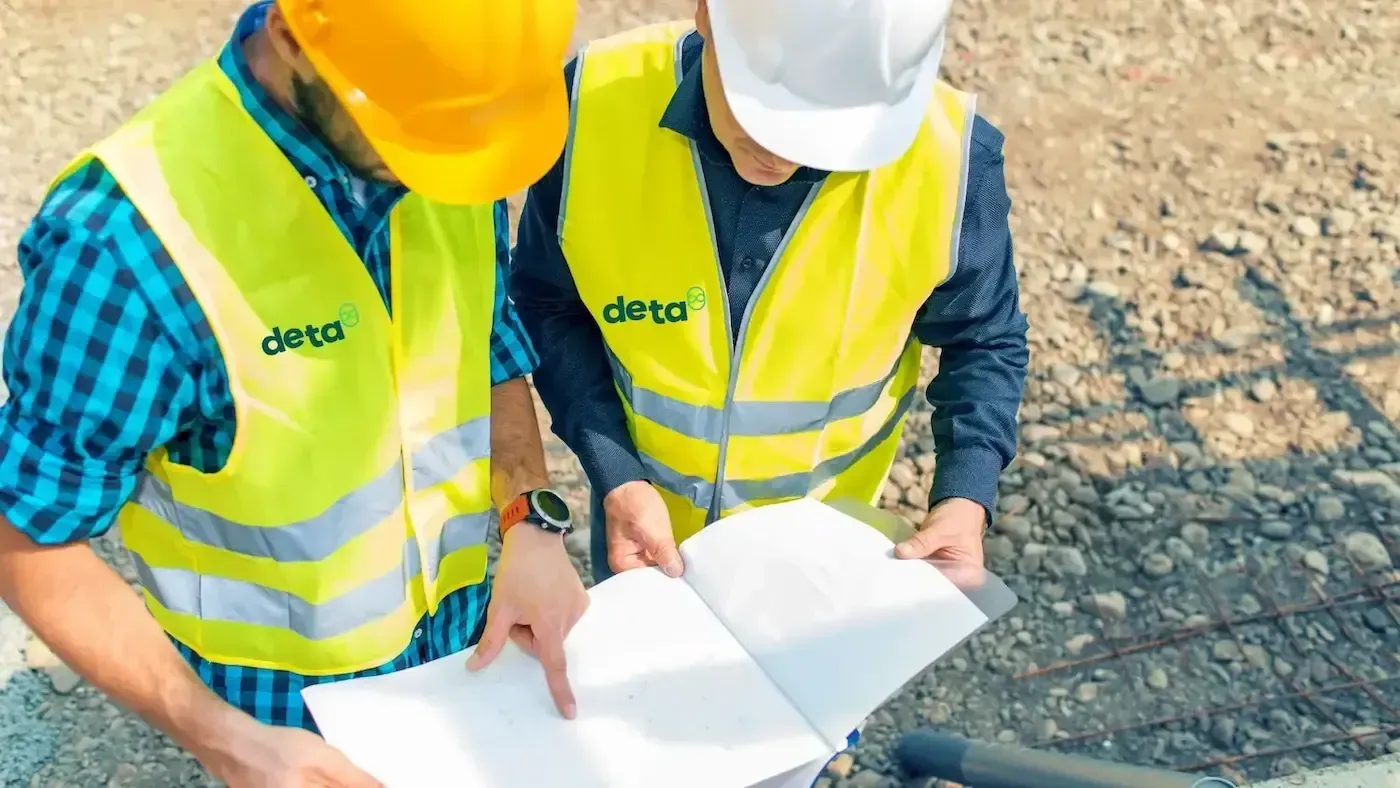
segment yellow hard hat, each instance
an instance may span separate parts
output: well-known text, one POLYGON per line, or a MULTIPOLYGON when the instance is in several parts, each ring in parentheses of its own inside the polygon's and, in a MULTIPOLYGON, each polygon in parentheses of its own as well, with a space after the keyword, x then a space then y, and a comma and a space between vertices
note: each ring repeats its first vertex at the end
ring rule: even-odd
POLYGON ((277 0, 291 32, 316 70, 338 97, 388 167, 406 187, 434 201, 461 204, 490 202, 524 189, 546 173, 562 152, 568 125, 568 108, 562 70, 576 16, 576 0, 277 0))

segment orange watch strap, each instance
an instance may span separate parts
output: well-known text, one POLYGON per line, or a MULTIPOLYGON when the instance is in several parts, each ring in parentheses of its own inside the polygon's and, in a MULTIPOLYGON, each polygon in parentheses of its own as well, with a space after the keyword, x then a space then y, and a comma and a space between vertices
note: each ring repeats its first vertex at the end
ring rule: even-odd
POLYGON ((525 495, 521 495, 500 511, 500 533, 503 537, 508 529, 522 521, 529 512, 529 503, 525 495))

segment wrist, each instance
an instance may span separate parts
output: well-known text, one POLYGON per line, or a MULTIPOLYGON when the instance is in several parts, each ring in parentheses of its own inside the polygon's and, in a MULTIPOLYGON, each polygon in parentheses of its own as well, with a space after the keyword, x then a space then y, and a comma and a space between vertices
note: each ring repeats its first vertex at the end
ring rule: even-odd
POLYGON ((935 501, 932 508, 948 508, 980 513, 985 516, 985 508, 983 504, 973 499, 960 496, 950 496, 935 501))
POLYGON ((642 479, 626 482, 614 488, 603 497, 602 503, 605 512, 620 506, 625 506, 632 497, 651 487, 650 482, 642 479))
POLYGON ((521 545, 529 547, 548 547, 556 545, 562 548, 564 544, 564 534, 545 530, 528 522, 521 522, 515 526, 507 529, 502 538, 502 544, 503 548, 508 545, 516 546, 521 545))
POLYGON ((647 471, 632 445, 624 424, 615 436, 611 430, 600 431, 587 430, 575 448, 576 454, 595 495, 603 498, 621 486, 647 478, 647 471))
POLYGON ((537 530, 561 537, 573 532, 573 520, 571 510, 566 500, 552 489, 541 487, 522 494, 500 510, 500 532, 503 540, 512 533, 521 530, 537 530))
POLYGON ((237 760, 239 753, 245 749, 242 743, 250 733, 262 725, 257 720, 206 691, 206 695, 195 700, 182 709, 180 714, 174 716, 167 732, 176 743, 189 752, 212 772, 218 773, 228 764, 237 760))
POLYGON ((1003 467, 1001 456, 991 450, 978 447, 967 447, 953 450, 939 457, 930 494, 931 508, 946 500, 954 498, 970 500, 980 503, 990 523, 994 515, 1000 475, 1003 467))
POLYGON ((956 518, 961 522, 975 523, 981 533, 985 533, 990 522, 990 514, 983 504, 973 499, 962 497, 949 497, 934 502, 926 519, 926 523, 932 521, 936 515, 940 517, 950 516, 956 518))

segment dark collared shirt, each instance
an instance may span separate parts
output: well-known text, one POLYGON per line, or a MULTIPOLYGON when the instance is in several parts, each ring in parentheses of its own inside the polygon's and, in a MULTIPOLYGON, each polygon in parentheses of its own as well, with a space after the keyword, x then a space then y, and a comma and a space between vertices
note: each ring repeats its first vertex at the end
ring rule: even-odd
MULTIPOLYGON (((1002 135, 979 115, 974 125, 958 267, 951 279, 929 295, 911 330, 923 344, 941 348, 940 372, 927 388, 937 462, 930 504, 951 497, 966 497, 993 510, 999 474, 1016 454, 1016 414, 1022 397, 1028 357, 1025 318, 1020 309, 1008 218, 1010 207, 1003 170, 1002 135)), ((510 279, 511 296, 541 358, 533 381, 552 417, 554 432, 575 451, 598 496, 646 475, 627 430, 623 410, 613 385, 600 330, 580 298, 556 236, 564 166, 562 160, 529 191, 520 224, 510 279)), ((682 47, 682 79, 660 122, 661 127, 697 142, 732 316, 741 315, 811 185, 826 174, 803 167, 784 185, 755 187, 741 179, 710 125, 702 91, 701 36, 693 33, 682 47)), ((566 67, 566 82, 571 85, 576 60, 566 67)))

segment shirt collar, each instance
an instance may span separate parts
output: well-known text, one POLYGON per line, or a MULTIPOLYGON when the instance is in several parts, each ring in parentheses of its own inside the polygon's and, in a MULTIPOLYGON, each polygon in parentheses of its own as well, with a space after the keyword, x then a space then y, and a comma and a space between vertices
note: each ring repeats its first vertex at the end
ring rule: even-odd
MULTIPOLYGON (((680 134, 693 141, 701 157, 709 164, 733 168, 732 159, 714 134, 704 97, 702 59, 704 40, 698 32, 692 31, 681 44, 681 76, 676 89, 660 121, 660 126, 680 134)), ((800 167, 787 182, 818 183, 826 176, 826 172, 806 167, 800 167)))
MULTIPOLYGON (((244 108, 280 149, 303 178, 322 180, 332 179, 348 186, 359 180, 331 151, 319 136, 282 108, 256 79, 244 51, 244 42, 264 26, 272 0, 264 0, 247 8, 238 19, 232 36, 219 55, 218 64, 237 89, 244 108)), ((398 195, 406 191, 400 186, 373 181, 362 181, 366 203, 375 203, 388 194, 398 195)))

